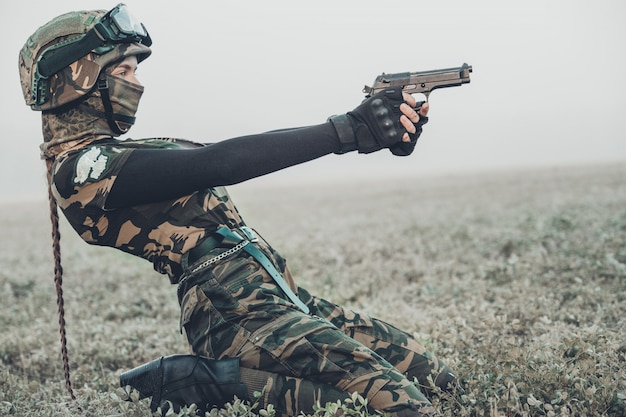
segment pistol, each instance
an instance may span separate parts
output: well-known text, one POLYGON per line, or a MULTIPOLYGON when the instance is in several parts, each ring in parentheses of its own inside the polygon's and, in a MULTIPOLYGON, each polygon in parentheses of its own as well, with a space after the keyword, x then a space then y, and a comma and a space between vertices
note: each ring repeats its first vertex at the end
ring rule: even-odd
MULTIPOLYGON (((431 92, 436 89, 440 88, 460 86, 470 82, 470 74, 472 71, 472 66, 465 63, 459 67, 417 72, 409 72, 389 74, 383 73, 377 77, 371 87, 366 85, 363 89, 363 93, 368 97, 388 88, 399 87, 405 92, 410 94, 417 93, 424 94, 427 100, 431 92)), ((416 109, 419 109, 424 102, 417 102, 416 109)))

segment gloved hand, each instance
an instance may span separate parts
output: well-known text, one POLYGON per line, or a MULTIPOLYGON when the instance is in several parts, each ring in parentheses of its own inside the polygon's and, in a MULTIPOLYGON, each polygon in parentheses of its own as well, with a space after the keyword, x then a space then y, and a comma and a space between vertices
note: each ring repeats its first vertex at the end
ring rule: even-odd
POLYGON ((422 132, 422 126, 428 122, 428 117, 418 113, 420 118, 418 122, 413 124, 416 128, 415 133, 408 133, 410 140, 409 142, 401 141, 389 147, 391 153, 397 156, 406 156, 410 155, 413 151, 415 147, 417 141, 422 132))
POLYGON ((369 153, 388 147, 392 153, 401 156, 411 154, 421 130, 421 126, 428 120, 423 116, 417 115, 408 104, 401 106, 406 101, 400 88, 389 88, 367 99, 354 110, 343 115, 334 116, 329 119, 335 128, 340 142, 340 148, 336 153, 342 154, 350 151, 357 150, 361 153, 369 153), (414 126, 414 134, 408 131, 406 125, 410 128, 411 122, 414 126), (403 138, 410 140, 403 143, 403 138), (420 121, 413 123, 411 119, 420 121), (401 116, 406 120, 401 122, 401 116))

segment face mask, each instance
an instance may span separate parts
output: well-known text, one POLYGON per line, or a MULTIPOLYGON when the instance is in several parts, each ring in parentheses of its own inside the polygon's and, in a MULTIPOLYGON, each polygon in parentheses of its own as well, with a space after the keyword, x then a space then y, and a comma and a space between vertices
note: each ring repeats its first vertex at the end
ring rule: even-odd
POLYGON ((100 137, 110 136, 115 137, 126 133, 134 123, 139 102, 143 92, 143 87, 117 77, 101 74, 98 80, 99 94, 90 95, 76 106, 66 108, 62 111, 42 111, 42 130, 44 137, 44 142, 41 146, 43 157, 50 158, 100 137))
POLYGON ((103 74, 100 80, 98 89, 101 95, 107 119, 109 125, 116 133, 121 134, 126 133, 135 122, 135 115, 137 111, 140 99, 144 91, 144 87, 117 77, 103 74))

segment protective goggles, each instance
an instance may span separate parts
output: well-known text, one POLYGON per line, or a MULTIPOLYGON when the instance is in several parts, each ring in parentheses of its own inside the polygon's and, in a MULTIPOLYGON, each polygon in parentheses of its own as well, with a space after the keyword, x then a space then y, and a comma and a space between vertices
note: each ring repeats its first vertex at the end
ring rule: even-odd
POLYGON ((152 41, 144 25, 132 15, 125 4, 120 3, 99 19, 94 26, 81 37, 54 45, 43 52, 38 60, 33 77, 33 97, 39 106, 47 100, 45 89, 47 83, 43 81, 93 51, 102 53, 111 49, 115 44, 126 43, 140 43, 146 46, 150 46, 152 41))

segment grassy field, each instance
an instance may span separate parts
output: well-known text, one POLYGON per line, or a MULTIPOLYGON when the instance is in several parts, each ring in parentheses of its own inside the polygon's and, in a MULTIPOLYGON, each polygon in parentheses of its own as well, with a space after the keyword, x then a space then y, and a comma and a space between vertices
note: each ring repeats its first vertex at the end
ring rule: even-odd
MULTIPOLYGON (((266 181, 256 191, 251 184, 230 189, 245 218, 286 256, 299 282, 314 293, 364 311, 416 333, 432 351, 449 363, 463 381, 464 392, 455 395, 435 394, 432 399, 447 416, 626 416, 626 164, 597 167, 578 167, 462 176, 426 177, 376 183, 343 183, 331 187, 283 188, 271 195, 266 181)), ((47 203, 42 201, 0 205, 3 237, 0 283, 0 415, 33 416, 79 416, 78 405, 85 415, 150 416, 147 402, 124 402, 117 387, 120 373, 162 355, 187 352, 185 339, 178 331, 178 308, 174 288, 148 264, 113 250, 91 247, 78 240, 63 221, 64 289, 73 384, 78 400, 72 403, 65 392, 59 346, 47 203)))

